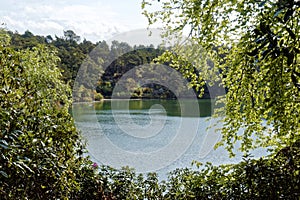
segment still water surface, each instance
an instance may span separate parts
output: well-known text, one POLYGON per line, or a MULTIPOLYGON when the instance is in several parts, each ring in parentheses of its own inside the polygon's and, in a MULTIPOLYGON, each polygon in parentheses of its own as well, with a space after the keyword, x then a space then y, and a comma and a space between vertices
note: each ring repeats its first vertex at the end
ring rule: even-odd
MULTIPOLYGON (((209 118, 214 110, 214 102, 211 100, 199 100, 197 101, 187 100, 179 102, 175 100, 106 100, 102 102, 86 103, 73 104, 73 114, 77 128, 79 128, 87 142, 87 148, 92 159, 99 164, 111 165, 117 168, 124 166, 134 167, 139 172, 143 172, 156 171, 161 178, 165 178, 168 171, 181 167, 190 167, 193 160, 199 161, 203 163, 207 162, 211 162, 216 165, 228 163, 235 163, 241 161, 242 157, 242 153, 237 153, 236 157, 230 159, 224 148, 213 149, 214 144, 220 139, 220 135, 216 133, 215 129, 221 127, 220 123, 214 128, 210 127, 218 120, 209 118)), ((259 149, 251 153, 255 156, 261 156, 266 154, 265 150, 259 149)))

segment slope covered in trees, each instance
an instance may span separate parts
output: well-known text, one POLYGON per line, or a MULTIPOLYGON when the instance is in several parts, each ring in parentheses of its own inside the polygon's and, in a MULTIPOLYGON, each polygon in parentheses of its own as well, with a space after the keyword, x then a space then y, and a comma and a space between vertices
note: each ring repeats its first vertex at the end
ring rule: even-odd
MULTIPOLYGON (((74 101, 87 101, 98 100, 104 97, 106 98, 110 98, 115 85, 124 74, 135 67, 151 63, 156 58, 164 52, 166 48, 156 48, 152 45, 146 46, 141 45, 133 47, 124 42, 113 41, 110 45, 105 41, 93 43, 84 39, 81 43, 79 38, 73 31, 69 30, 64 32, 64 37, 40 36, 35 35, 29 31, 21 34, 8 31, 11 38, 11 47, 16 50, 23 49, 32 48, 40 44, 42 44, 57 50, 57 54, 60 59, 58 66, 62 71, 63 79, 66 83, 68 82, 73 88, 73 85, 80 67, 86 67, 81 65, 96 46, 97 48, 97 54, 99 61, 91 63, 90 70, 95 71, 90 77, 80 77, 80 79, 85 81, 80 82, 78 95, 74 97, 74 101), (98 82, 96 86, 91 83, 96 81, 98 82), (101 71, 104 66, 106 68, 105 72, 101 71)), ((132 98, 176 98, 174 94, 167 88, 163 86, 155 84, 151 84, 143 86, 139 86, 133 78, 128 81, 128 87, 132 86, 134 88, 124 88, 132 90, 132 98)), ((203 98, 210 98, 210 94, 206 85, 203 86, 204 94, 203 98)), ((193 87, 195 93, 199 95, 199 90, 193 87)), ((170 63, 164 63, 168 65, 170 63)))

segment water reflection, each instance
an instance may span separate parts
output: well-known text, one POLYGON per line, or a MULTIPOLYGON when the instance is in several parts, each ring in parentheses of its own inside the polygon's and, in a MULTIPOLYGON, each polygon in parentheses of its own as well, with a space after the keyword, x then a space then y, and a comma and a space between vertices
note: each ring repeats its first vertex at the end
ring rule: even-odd
POLYGON ((149 110, 153 105, 157 104, 162 106, 166 111, 167 116, 181 116, 182 118, 181 111, 183 109, 188 109, 190 114, 185 117, 206 117, 211 116, 214 105, 214 100, 207 99, 201 100, 196 100, 198 104, 200 112, 200 116, 195 112, 195 108, 188 106, 191 105, 196 105, 191 103, 196 101, 194 100, 184 100, 183 103, 184 108, 182 108, 177 100, 156 100, 150 99, 152 100, 129 100, 131 101, 123 100, 106 100, 88 105, 84 104, 84 105, 77 106, 84 110, 90 106, 94 106, 95 111, 101 112, 105 110, 111 110, 113 103, 114 105, 114 109, 127 110, 127 103, 129 103, 129 108, 132 115, 136 114, 140 114, 140 110, 149 110))

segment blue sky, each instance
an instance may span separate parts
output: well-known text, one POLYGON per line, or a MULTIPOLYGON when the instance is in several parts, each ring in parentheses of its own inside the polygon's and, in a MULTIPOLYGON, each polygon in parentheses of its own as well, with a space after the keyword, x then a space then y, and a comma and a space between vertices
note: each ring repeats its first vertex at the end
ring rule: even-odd
POLYGON ((40 35, 53 35, 62 36, 64 30, 74 30, 75 33, 83 38, 94 41, 105 40, 116 34, 136 29, 147 27, 147 20, 141 13, 141 0, 67 0, 11 0, 0 0, 0 23, 5 23, 4 27, 10 30, 22 33, 27 30, 29 30, 35 34, 40 35))

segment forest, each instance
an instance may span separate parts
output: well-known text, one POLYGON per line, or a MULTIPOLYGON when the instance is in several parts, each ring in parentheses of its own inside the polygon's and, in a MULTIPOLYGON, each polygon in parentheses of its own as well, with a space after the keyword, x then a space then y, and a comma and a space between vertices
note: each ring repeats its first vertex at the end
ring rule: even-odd
MULTIPOLYGON (((114 41, 109 45, 104 40, 95 44, 87 40, 83 40, 71 30, 64 31, 64 37, 41 36, 35 35, 28 31, 22 34, 0 28, 0 189, 0 199, 244 199, 300 199, 300 95, 300 2, 296 0, 265 1, 261 0, 225 0, 221 2, 216 0, 200 1, 181 0, 159 1, 160 10, 152 11, 153 0, 143 0, 141 6, 150 26, 160 23, 164 24, 164 36, 180 36, 188 28, 190 40, 185 44, 175 46, 170 49, 150 46, 131 46, 122 42, 114 41), (192 162, 193 167, 180 168, 170 172, 166 180, 160 180, 156 173, 140 174, 128 166, 117 169, 92 162, 86 155, 87 150, 81 134, 76 128, 75 123, 70 111, 73 102, 99 100, 110 97, 113 87, 122 75, 136 65, 146 65, 151 62, 165 64, 177 70, 190 82, 191 86, 200 97, 209 98, 205 88, 209 76, 217 79, 226 89, 226 93, 217 100, 226 105, 218 110, 215 117, 222 117, 223 126, 219 131, 223 135, 216 147, 223 146, 228 152, 230 156, 234 156, 235 144, 240 143, 238 150, 243 153, 243 160, 239 163, 214 166, 210 163, 192 162), (96 73, 94 77, 81 77, 87 81, 75 85, 77 74, 84 59, 97 45, 103 58, 90 64, 96 73), (268 149, 270 155, 256 159, 252 158, 250 151, 260 147, 268 149), (214 62, 214 68, 208 62, 202 63, 204 57, 214 62), (74 87, 80 88, 79 93, 72 97, 74 87), (110 66, 104 72, 96 66, 101 66, 110 66), (98 81, 96 88, 91 87, 94 81, 98 81), (118 60, 112 60, 117 54, 118 60)), ((146 85, 135 88, 130 86, 134 98, 175 98, 167 89, 157 85, 146 85)))
MULTIPOLYGON (((19 50, 36 47, 38 45, 44 45, 55 50, 60 60, 58 64, 58 68, 61 69, 64 81, 72 87, 77 76, 78 71, 82 65, 82 64, 89 54, 97 47, 97 58, 102 60, 101 61, 92 65, 89 70, 91 70, 95 72, 93 77, 81 77, 85 82, 79 82, 80 85, 76 97, 74 97, 74 101, 98 101, 104 98, 111 98, 113 88, 118 81, 123 75, 134 67, 149 64, 157 57, 161 55, 166 49, 165 47, 155 47, 152 45, 147 46, 141 45, 137 45, 131 46, 125 42, 113 41, 110 45, 105 41, 94 43, 85 39, 82 42, 80 37, 73 30, 66 30, 63 37, 42 36, 34 35, 29 30, 22 34, 15 32, 7 31, 11 38, 10 46, 16 50, 19 50), (94 81, 98 83, 95 86, 90 83, 94 81), (103 66, 107 69, 103 72, 102 71, 103 66)), ((134 90, 131 98, 174 99, 177 97, 172 92, 163 86, 155 84, 141 86, 132 79, 128 80, 128 86, 127 90, 134 90)), ((205 95, 200 96, 199 90, 193 87, 194 92, 201 98, 211 98, 206 84, 204 86, 205 95)))

